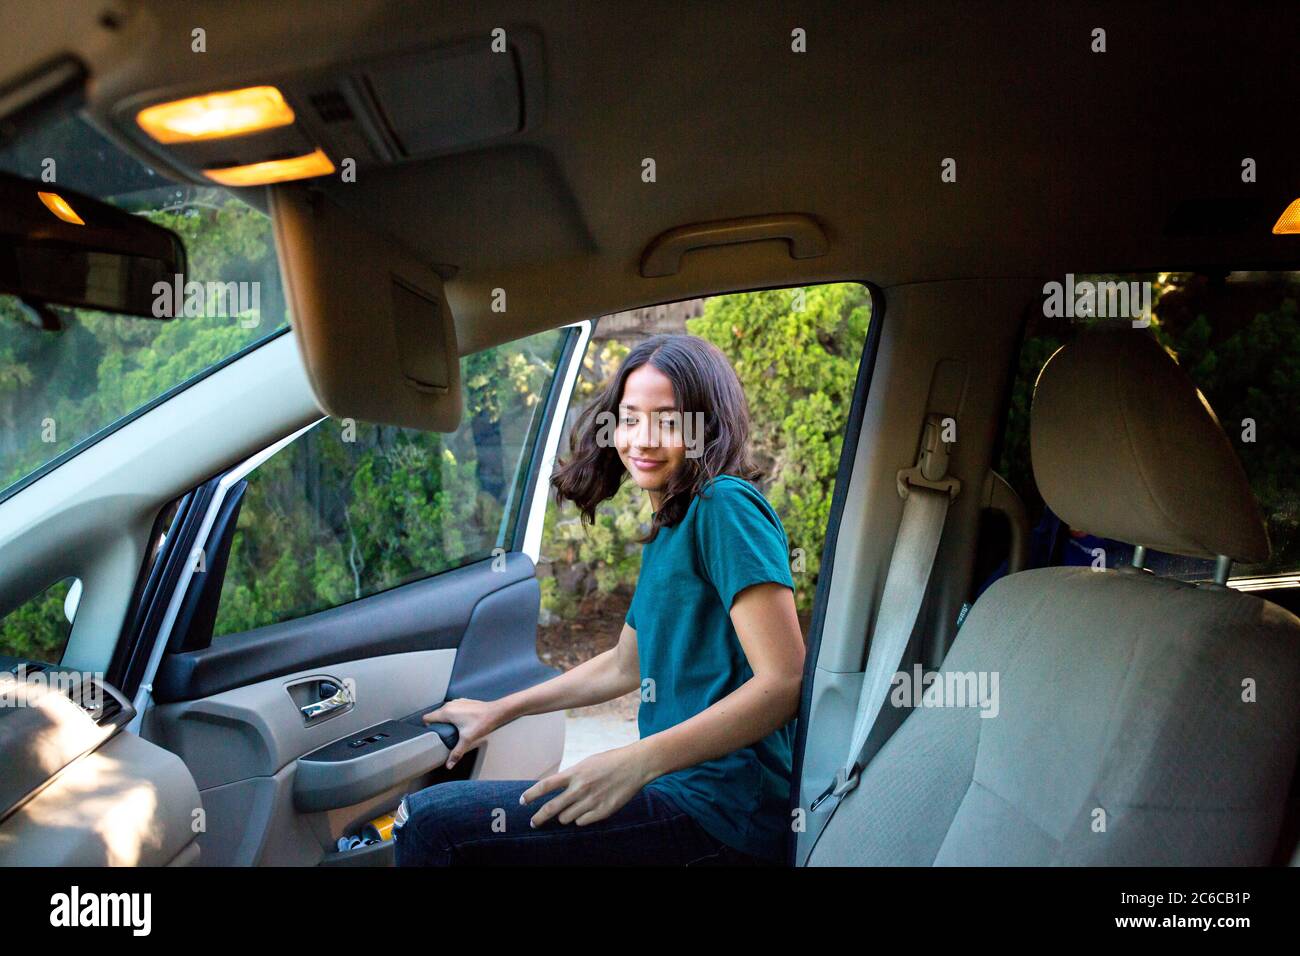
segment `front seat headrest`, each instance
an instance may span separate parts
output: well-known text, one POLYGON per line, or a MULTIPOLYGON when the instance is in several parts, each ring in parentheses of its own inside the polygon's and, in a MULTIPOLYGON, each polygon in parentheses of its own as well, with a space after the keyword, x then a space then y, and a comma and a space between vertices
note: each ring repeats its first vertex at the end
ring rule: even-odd
POLYGON ((1184 372, 1149 333, 1127 328, 1087 331, 1055 353, 1044 366, 1036 383, 1031 413, 1031 456, 1035 480, 1045 501, 1057 515, 1075 529, 1173 554, 1209 558, 1221 555, 1250 564, 1268 559, 1270 549, 1266 529, 1240 460, 1207 402, 1184 372))

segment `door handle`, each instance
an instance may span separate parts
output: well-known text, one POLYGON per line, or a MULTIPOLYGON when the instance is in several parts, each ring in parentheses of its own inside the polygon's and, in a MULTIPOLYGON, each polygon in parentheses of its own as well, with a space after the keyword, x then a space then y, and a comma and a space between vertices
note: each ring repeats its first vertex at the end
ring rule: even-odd
POLYGON ((337 685, 337 689, 334 694, 316 702, 303 705, 300 710, 305 720, 309 722, 341 709, 351 706, 355 701, 347 686, 337 685))

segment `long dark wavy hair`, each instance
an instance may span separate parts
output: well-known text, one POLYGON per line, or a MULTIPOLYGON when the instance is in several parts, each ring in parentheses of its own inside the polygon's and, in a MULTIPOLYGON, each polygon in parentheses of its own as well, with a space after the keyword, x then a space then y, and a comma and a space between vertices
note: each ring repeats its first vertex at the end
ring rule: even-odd
POLYGON ((722 351, 705 340, 687 335, 657 335, 632 348, 613 376, 578 417, 570 437, 570 457, 559 464, 551 480, 558 501, 573 500, 586 523, 593 524, 597 505, 615 495, 628 475, 615 446, 597 442, 602 411, 618 417, 626 380, 632 372, 648 363, 672 381, 676 411, 686 414, 701 412, 704 426, 702 455, 685 458, 663 488, 660 507, 643 542, 651 541, 662 526, 674 526, 684 517, 692 499, 712 478, 727 474, 753 481, 762 475, 752 459, 749 447, 749 408, 740 382, 722 351))

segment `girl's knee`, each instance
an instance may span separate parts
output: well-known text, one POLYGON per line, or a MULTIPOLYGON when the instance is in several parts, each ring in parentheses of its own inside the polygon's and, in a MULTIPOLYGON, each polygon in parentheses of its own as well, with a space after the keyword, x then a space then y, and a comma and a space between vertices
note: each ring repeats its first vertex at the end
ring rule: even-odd
POLYGON ((445 825, 452 817, 455 796, 449 791, 458 781, 430 787, 404 796, 395 814, 394 836, 397 846, 398 863, 413 862, 429 865, 445 864, 451 849, 451 841, 445 825))
POLYGON ((525 782, 483 781, 462 780, 441 783, 404 797, 396 814, 395 832, 399 839, 413 840, 431 853, 451 855, 459 842, 479 838, 494 831, 493 821, 505 815, 507 805, 517 804, 519 795, 529 784, 525 782))
POLYGON ((395 828, 402 831, 418 831, 427 842, 437 843, 444 825, 464 810, 465 798, 462 785, 469 781, 453 781, 433 786, 407 795, 403 798, 395 816, 395 828))

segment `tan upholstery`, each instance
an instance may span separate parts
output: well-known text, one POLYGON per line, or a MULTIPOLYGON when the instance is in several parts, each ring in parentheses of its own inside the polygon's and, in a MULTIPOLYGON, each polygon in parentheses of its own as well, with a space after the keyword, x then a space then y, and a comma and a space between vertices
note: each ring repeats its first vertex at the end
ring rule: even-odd
POLYGON ((1241 463, 1212 410, 1184 372, 1148 332, 1128 328, 1088 332, 1050 357, 1036 385, 1031 418, 1031 453, 1035 478, 1044 500, 1069 526, 1097 535, 1176 554, 1200 557, 1224 555, 1250 564, 1268 559, 1268 535, 1241 463))
POLYGON ((1268 864, 1277 845, 1300 738, 1300 623, 1294 615, 1251 594, 1113 570, 1055 566, 1006 576, 982 594, 960 631, 935 684, 974 675, 997 675, 995 717, 985 718, 977 706, 920 707, 913 711, 872 760, 825 828, 810 860, 811 865, 1019 865, 1231 866, 1268 864), (1247 678, 1256 686, 1254 699, 1242 693, 1247 678))

